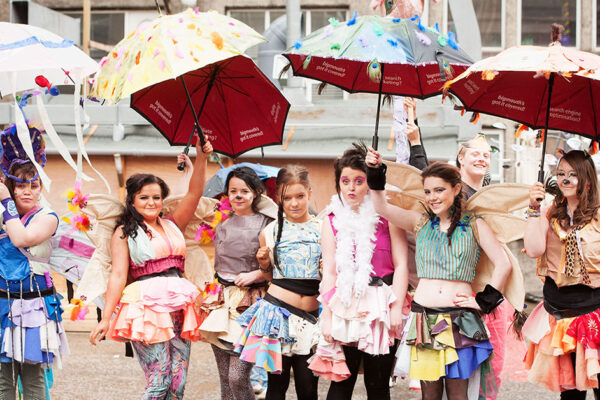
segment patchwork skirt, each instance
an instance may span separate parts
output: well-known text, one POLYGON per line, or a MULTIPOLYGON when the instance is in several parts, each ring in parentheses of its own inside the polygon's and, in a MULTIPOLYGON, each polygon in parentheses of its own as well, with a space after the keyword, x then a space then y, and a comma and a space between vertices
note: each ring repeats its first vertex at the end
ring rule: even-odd
POLYGON ((552 391, 557 392, 574 389, 585 390, 598 387, 597 375, 600 371, 600 309, 578 316, 558 319, 547 312, 542 302, 532 311, 521 331, 529 342, 525 363, 528 371, 528 380, 533 383, 552 391))
POLYGON ((147 279, 140 279, 128 285, 123 291, 116 317, 113 319, 107 336, 117 341, 138 341, 148 344, 158 343, 167 341, 175 337, 175 328, 171 312, 183 310, 183 319, 180 337, 187 340, 196 341, 200 339, 200 318, 195 309, 195 302, 200 293, 194 284, 185 279, 178 276, 154 276, 147 279))
POLYGON ((412 313, 405 328, 401 344, 397 352, 397 364, 394 371, 394 375, 401 376, 408 376, 412 379, 428 381, 436 381, 441 378, 458 379, 468 379, 479 373, 478 378, 483 395, 495 392, 495 387, 491 365, 491 359, 493 348, 489 340, 489 334, 479 312, 472 309, 451 307, 437 308, 426 308, 413 301, 411 307, 412 313))
POLYGON ((45 276, 32 274, 29 278, 19 282, 7 281, 0 278, 0 322, 1 326, 0 337, 0 362, 7 363, 14 361, 38 364, 54 364, 58 367, 62 368, 61 356, 70 352, 65 331, 62 325, 62 310, 59 296, 48 283, 45 276))
POLYGON ((234 351, 240 354, 240 359, 253 363, 271 373, 282 373, 282 356, 301 355, 309 355, 319 340, 318 311, 312 313, 301 310, 286 303, 266 293, 265 296, 245 311, 236 321, 244 328, 236 343, 234 351))

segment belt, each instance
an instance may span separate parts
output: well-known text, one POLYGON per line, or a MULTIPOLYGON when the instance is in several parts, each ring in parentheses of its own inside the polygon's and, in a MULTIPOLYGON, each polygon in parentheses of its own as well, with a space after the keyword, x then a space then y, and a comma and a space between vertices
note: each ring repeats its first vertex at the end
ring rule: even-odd
MULTIPOLYGON (((215 277, 218 281, 219 283, 225 287, 233 286, 237 286, 233 281, 229 281, 224 279, 221 277, 216 273, 215 272, 215 277)), ((267 280, 263 282, 253 283, 253 284, 246 286, 242 286, 244 287, 253 289, 255 288, 259 288, 266 287, 268 284, 267 280)))
POLYGON ((270 294, 266 293, 262 300, 268 301, 270 303, 285 309, 291 313, 299 317, 304 319, 312 324, 316 324, 318 320, 318 309, 311 312, 305 311, 291 305, 283 301, 276 298, 270 294))
POLYGON ((376 276, 370 276, 370 279, 369 286, 383 286, 383 284, 387 284, 385 285, 390 286, 393 284, 393 278, 394 274, 393 273, 382 277, 376 276))
POLYGON ((10 292, 0 289, 0 298, 11 299, 31 299, 48 296, 56 294, 55 293, 54 287, 50 287, 52 288, 40 289, 39 291, 19 292, 10 292))

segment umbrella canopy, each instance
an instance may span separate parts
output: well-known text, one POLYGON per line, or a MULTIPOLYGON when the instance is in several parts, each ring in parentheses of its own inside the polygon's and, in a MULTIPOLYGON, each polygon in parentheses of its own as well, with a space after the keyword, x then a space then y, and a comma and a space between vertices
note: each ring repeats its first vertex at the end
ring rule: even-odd
MULTIPOLYGON (((555 36, 555 41, 548 47, 524 46, 510 48, 493 57, 482 60, 472 65, 468 70, 445 85, 447 90, 461 101, 466 110, 480 112, 514 120, 535 129, 554 129, 581 135, 597 140, 600 136, 600 56, 569 48, 563 48, 555 36)), ((542 154, 540 179, 543 178, 544 154, 542 154)), ((545 152, 546 134, 543 143, 543 153, 545 152)))
POLYGON ((290 62, 295 75, 319 80, 339 87, 349 92, 362 92, 379 93, 424 98, 441 93, 441 88, 444 81, 463 72, 474 61, 457 45, 454 35, 442 35, 434 29, 423 26, 419 20, 383 18, 375 15, 356 17, 356 13, 353 19, 345 22, 339 22, 332 19, 329 25, 318 30, 301 40, 283 54, 290 62))
POLYGON ((246 151, 258 147, 277 144, 281 144, 284 127, 290 105, 283 95, 248 57, 240 55, 220 61, 182 75, 186 83, 186 88, 177 80, 168 80, 137 91, 131 97, 131 106, 158 129, 172 145, 184 145, 190 143, 190 133, 194 131, 196 116, 202 129, 211 142, 215 151, 234 158, 246 151), (196 114, 189 104, 195 104, 196 114), (188 92, 191 100, 186 100, 188 92))
POLYGON ((37 88, 35 78, 39 75, 44 75, 52 84, 70 84, 74 81, 80 82, 87 76, 95 73, 99 67, 98 63, 92 59, 77 47, 73 42, 41 28, 29 25, 0 22, 0 95, 37 88))
MULTIPOLYGON (((244 163, 235 164, 229 167, 220 169, 216 174, 207 181, 205 187, 203 195, 205 197, 214 197, 222 194, 225 190, 225 182, 227 177, 232 170, 242 167, 247 167, 253 169, 261 180, 265 181, 268 186, 273 186, 273 190, 275 185, 268 185, 267 181, 271 179, 276 178, 280 168, 253 163, 243 162, 244 163)), ((269 197, 274 198, 275 193, 268 187, 269 197)))
POLYGON ((176 78, 188 72, 242 53, 248 48, 264 41, 264 37, 243 23, 213 11, 204 13, 189 9, 181 13, 159 17, 153 21, 142 24, 118 43, 108 55, 101 60, 101 69, 97 75, 90 96, 106 99, 113 103, 137 91, 157 83, 176 78))

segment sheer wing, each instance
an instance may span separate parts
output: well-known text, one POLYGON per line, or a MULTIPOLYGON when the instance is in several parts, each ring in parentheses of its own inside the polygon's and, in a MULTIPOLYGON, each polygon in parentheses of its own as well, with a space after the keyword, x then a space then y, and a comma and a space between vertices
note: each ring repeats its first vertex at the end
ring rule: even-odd
POLYGON ((116 198, 112 196, 101 194, 90 194, 85 211, 93 217, 91 229, 86 233, 89 239, 96 248, 87 265, 75 293, 74 297, 80 299, 86 303, 92 302, 97 298, 105 294, 111 267, 110 242, 119 217, 122 213, 124 208, 120 201, 116 198))
POLYGON ((421 171, 411 166, 392 162, 384 162, 387 166, 386 181, 386 194, 388 198, 388 202, 405 209, 415 210, 420 212, 424 211, 422 204, 424 200, 423 186, 421 176, 421 171))
MULTIPOLYGON (((508 248, 507 243, 523 238, 526 222, 523 211, 529 203, 529 186, 518 184, 496 184, 482 188, 466 202, 466 209, 485 220, 501 243, 512 265, 512 270, 503 291, 505 297, 517 311, 522 311, 524 302, 525 292, 522 273, 517 259, 508 248)), ((491 279, 494 266, 493 262, 483 253, 477 266, 475 279, 472 285, 475 291, 481 291, 491 279)), ((476 226, 473 222, 474 230, 477 234, 476 226)))

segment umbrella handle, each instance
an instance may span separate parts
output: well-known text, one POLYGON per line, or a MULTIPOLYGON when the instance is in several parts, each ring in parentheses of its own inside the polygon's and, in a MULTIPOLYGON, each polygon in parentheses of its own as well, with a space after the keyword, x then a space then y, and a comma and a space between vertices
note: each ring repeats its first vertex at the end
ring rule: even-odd
MULTIPOLYGON (((182 171, 184 170, 185 166, 185 162, 182 162, 177 165, 177 170, 182 171)), ((186 155, 188 155, 189 151, 189 143, 185 148, 183 152, 186 155)))

